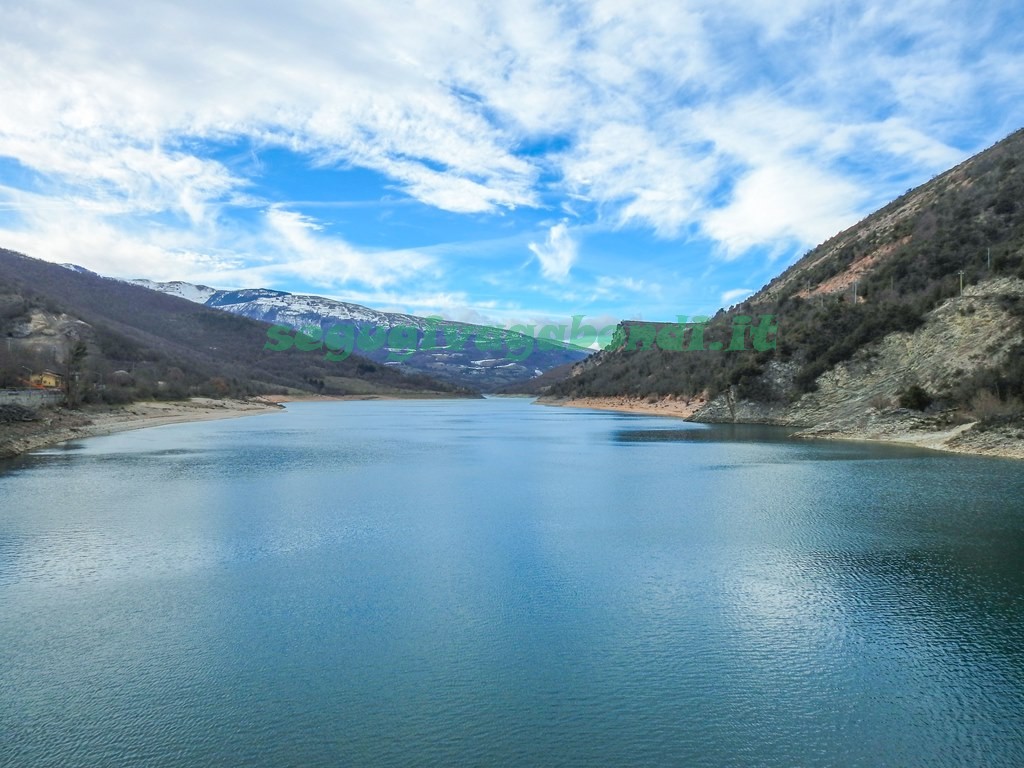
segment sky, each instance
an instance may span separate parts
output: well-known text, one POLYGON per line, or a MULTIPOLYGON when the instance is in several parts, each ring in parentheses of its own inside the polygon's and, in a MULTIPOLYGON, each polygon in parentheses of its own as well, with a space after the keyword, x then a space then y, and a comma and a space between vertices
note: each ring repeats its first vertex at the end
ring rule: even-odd
POLYGON ((1018 0, 867 2, 736 0, 594 0, 590 2, 290 1, 0 0, 0 246, 54 262, 73 262, 106 275, 196 282, 220 288, 261 287, 328 296, 381 309, 493 324, 546 322, 582 315, 597 322, 703 315, 740 301, 814 246, 906 191, 1024 126, 1024 8, 1018 0))

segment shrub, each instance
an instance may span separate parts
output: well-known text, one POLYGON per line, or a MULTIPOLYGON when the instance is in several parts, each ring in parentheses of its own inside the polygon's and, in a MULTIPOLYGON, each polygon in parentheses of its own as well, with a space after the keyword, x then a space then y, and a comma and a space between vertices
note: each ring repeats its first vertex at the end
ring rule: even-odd
POLYGON ((132 389, 123 387, 108 387, 99 392, 100 399, 103 403, 115 405, 121 405, 131 403, 134 399, 134 392, 132 389))
POLYGON ((919 411, 924 411, 933 402, 933 398, 928 392, 918 385, 912 385, 900 395, 899 402, 901 407, 919 411))
POLYGON ((1020 415, 1024 410, 1019 399, 1013 398, 1004 401, 989 390, 985 389, 978 392, 971 400, 970 411, 974 418, 980 421, 991 421, 1020 415))
POLYGON ((870 407, 880 411, 887 409, 892 405, 892 398, 882 395, 875 395, 870 399, 869 404, 870 407))

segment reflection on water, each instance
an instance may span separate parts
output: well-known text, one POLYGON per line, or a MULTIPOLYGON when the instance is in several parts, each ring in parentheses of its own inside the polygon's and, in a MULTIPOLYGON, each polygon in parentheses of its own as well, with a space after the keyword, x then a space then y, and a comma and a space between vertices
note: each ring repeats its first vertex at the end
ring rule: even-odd
POLYGON ((1024 472, 1017 462, 951 456, 889 446, 802 441, 777 428, 692 426, 674 420, 533 406, 521 400, 296 404, 275 417, 176 425, 89 440, 8 462, 0 472, 0 765, 305 765, 1024 765, 1024 472))

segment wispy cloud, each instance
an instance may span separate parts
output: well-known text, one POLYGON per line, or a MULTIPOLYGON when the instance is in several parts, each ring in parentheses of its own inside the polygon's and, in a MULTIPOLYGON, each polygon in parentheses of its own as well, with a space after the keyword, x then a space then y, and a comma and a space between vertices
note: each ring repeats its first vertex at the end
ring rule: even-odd
POLYGON ((542 273, 546 278, 562 282, 566 280, 578 254, 578 245, 570 232, 566 223, 562 222, 551 227, 544 243, 539 244, 530 242, 529 248, 536 256, 541 266, 542 273))
MULTIPOLYGON (((579 230, 591 226, 683 243, 708 240, 706 252, 687 250, 687 259, 741 261, 755 253, 791 256, 849 225, 870 209, 1024 124, 1024 55, 1016 32, 1024 21, 1018 2, 998 0, 979 6, 951 0, 840 4, 823 0, 698 2, 598 0, 504 4, 431 0, 376 4, 299 0, 286 6, 189 0, 137 9, 122 0, 43 0, 6 9, 0 37, 0 171, 0 243, 56 260, 75 260, 123 274, 129 264, 148 276, 298 282, 350 290, 401 288, 405 296, 428 274, 439 294, 487 303, 485 275, 498 270, 512 280, 528 241, 545 277, 577 295, 594 295, 577 266, 579 230), (499 226, 510 232, 502 264, 481 266, 456 250, 430 251, 436 243, 477 242, 499 226), (358 214, 371 199, 396 210, 388 227, 371 228, 358 214), (290 176, 273 175, 286 156, 290 176), (556 225, 541 223, 553 215, 569 217, 556 225)), ((624 273, 644 256, 632 251, 619 256, 624 273)), ((528 270, 518 270, 520 296, 532 290, 528 270)))
POLYGON ((725 291, 721 296, 721 300, 723 307, 729 307, 751 295, 755 292, 753 289, 743 288, 738 288, 725 291))
POLYGON ((266 278, 283 273, 299 276, 311 284, 327 287, 354 284, 381 287, 412 279, 433 264, 433 259, 414 250, 370 253, 359 251, 339 238, 327 235, 322 225, 311 218, 298 212, 272 207, 267 211, 267 223, 271 238, 279 244, 276 263, 256 268, 254 275, 262 273, 266 278))

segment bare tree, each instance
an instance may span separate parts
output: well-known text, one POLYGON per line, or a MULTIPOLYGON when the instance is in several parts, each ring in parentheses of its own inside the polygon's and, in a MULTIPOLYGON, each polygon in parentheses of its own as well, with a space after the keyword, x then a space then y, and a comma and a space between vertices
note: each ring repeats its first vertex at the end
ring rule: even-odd
POLYGON ((81 404, 83 383, 81 380, 85 361, 88 351, 87 345, 82 340, 74 340, 71 344, 65 359, 65 370, 64 383, 66 402, 69 408, 74 408, 81 404))

